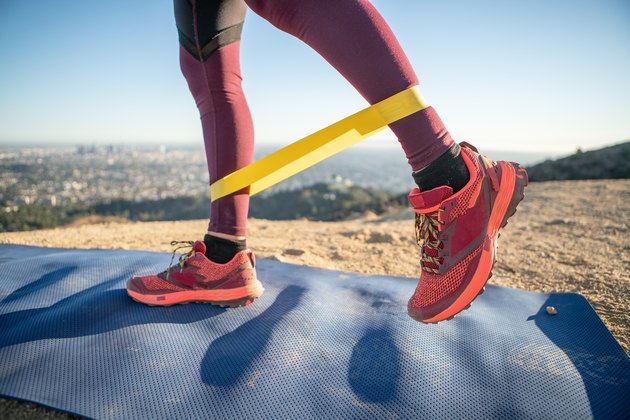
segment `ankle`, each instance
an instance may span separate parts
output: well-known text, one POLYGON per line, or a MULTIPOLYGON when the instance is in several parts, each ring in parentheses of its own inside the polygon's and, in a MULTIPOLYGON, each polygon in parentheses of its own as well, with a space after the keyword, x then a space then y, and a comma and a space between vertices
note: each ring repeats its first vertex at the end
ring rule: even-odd
POLYGON ((421 191, 428 191, 443 185, 447 185, 451 187, 454 193, 460 190, 468 183, 470 176, 467 166, 461 154, 461 147, 456 142, 444 153, 428 165, 420 170, 411 174, 421 191))
MULTIPOLYGON (((243 236, 241 239, 228 239, 224 237, 216 236, 215 233, 209 233, 204 236, 204 242, 206 246, 206 250, 205 254, 207 258, 214 262, 221 264, 224 264, 232 260, 237 253, 246 249, 246 240, 243 236)), ((229 237, 233 235, 221 234, 229 237)), ((236 238, 240 237, 232 236, 236 238)))

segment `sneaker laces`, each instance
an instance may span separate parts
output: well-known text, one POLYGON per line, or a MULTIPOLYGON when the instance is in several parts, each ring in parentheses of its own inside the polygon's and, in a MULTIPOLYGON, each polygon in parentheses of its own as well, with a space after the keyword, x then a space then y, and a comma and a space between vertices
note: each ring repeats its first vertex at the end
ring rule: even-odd
POLYGON ((170 245, 175 247, 172 253, 171 259, 168 267, 166 271, 166 279, 169 280, 171 270, 174 266, 173 265, 173 261, 177 252, 182 249, 188 249, 188 251, 180 254, 179 259, 177 265, 180 269, 180 272, 182 272, 184 267, 187 260, 195 254, 194 241, 171 241, 170 245))
POLYGON ((416 240, 421 249, 421 268, 426 271, 438 274, 440 270, 426 265, 430 263, 438 267, 443 262, 443 257, 428 255, 427 251, 430 249, 437 251, 442 247, 442 241, 438 239, 439 228, 444 222, 439 220, 439 213, 444 210, 441 208, 436 211, 428 214, 416 213, 415 220, 415 230, 416 240))

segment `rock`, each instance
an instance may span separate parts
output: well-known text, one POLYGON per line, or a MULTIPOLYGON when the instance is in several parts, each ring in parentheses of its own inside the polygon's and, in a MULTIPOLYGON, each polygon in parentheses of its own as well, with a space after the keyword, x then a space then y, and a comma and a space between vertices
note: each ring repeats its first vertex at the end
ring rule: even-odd
POLYGON ((572 220, 568 219, 564 218, 566 219, 555 219, 547 222, 546 224, 549 225, 553 226, 554 225, 562 225, 571 226, 575 224, 576 223, 572 220))
POLYGON ((394 238, 390 233, 371 232, 369 237, 366 242, 369 243, 392 243, 394 242, 394 238))
POLYGON ((300 249, 288 248, 290 249, 285 249, 283 252, 284 255, 299 256, 303 255, 305 252, 304 250, 300 249))

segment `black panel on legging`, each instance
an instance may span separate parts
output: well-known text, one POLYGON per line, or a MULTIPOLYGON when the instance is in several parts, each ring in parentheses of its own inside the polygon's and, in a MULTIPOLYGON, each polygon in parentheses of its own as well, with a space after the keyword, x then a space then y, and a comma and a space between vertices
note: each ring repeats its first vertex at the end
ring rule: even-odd
POLYGON ((174 0, 175 17, 178 30, 180 44, 193 56, 204 62, 214 51, 223 46, 239 40, 246 11, 246 6, 243 0, 174 0), (195 14, 196 18, 199 51, 195 37, 195 14))

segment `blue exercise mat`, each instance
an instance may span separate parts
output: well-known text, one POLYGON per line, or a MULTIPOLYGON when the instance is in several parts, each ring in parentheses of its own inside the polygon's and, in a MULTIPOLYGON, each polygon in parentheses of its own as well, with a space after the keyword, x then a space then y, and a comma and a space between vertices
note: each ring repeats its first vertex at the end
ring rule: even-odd
POLYGON ((457 319, 435 325, 422 325, 406 316, 406 303, 415 286, 416 279, 363 275, 319 269, 264 260, 258 262, 258 274, 266 288, 265 295, 246 308, 229 309, 197 304, 149 308, 127 297, 124 284, 132 274, 149 274, 165 269, 171 254, 134 251, 57 249, 0 245, 0 394, 95 418, 448 418, 627 418, 630 399, 630 360, 583 297, 575 294, 542 294, 493 286, 457 319), (546 306, 555 306, 558 315, 546 314, 546 306))

